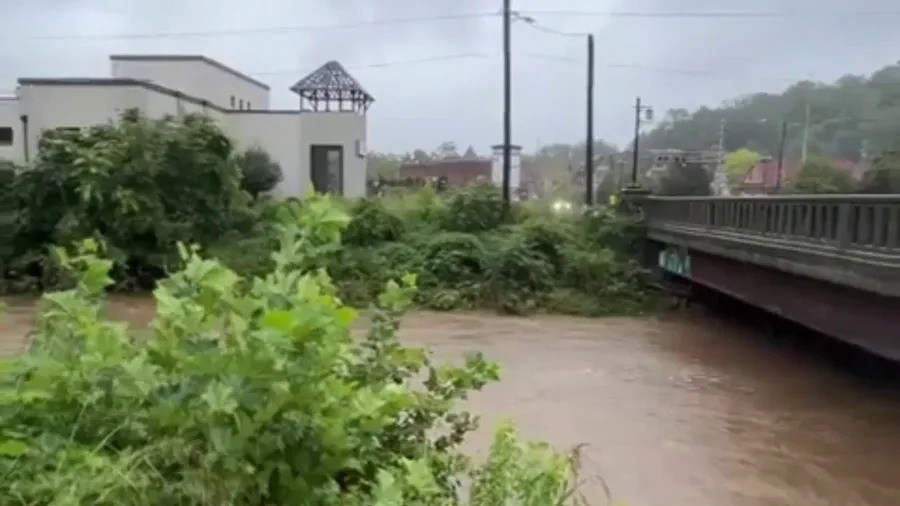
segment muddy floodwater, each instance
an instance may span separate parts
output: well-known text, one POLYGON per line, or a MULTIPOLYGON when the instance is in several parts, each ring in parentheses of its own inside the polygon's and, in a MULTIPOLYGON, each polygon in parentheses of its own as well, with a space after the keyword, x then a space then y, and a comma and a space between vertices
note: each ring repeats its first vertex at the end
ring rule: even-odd
MULTIPOLYGON (((431 346, 437 356, 451 359, 477 349, 503 364, 503 380, 474 395, 467 408, 483 416, 482 430, 469 442, 474 453, 483 449, 495 424, 504 418, 514 418, 524 436, 548 440, 563 449, 584 443, 583 475, 603 477, 616 498, 632 506, 846 506, 900 506, 900 399, 895 393, 866 386, 853 375, 763 344, 753 331, 699 315, 650 319, 580 319, 561 317, 510 318, 486 315, 413 314, 404 322, 403 337, 408 343, 431 346)), ((27 308, 19 307, 0 328, 0 354, 20 350, 29 319, 27 308)), ((146 301, 118 301, 113 311, 116 316, 143 323, 150 313, 146 301)), ((584 490, 594 504, 604 504, 599 482, 593 481, 584 490)))

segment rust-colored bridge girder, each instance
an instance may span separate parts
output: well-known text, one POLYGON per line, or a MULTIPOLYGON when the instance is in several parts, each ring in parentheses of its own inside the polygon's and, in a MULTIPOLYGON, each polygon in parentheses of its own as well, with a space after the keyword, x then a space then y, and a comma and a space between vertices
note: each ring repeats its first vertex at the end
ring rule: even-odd
POLYGON ((670 272, 743 300, 814 329, 860 346, 886 357, 900 361, 900 195, 817 195, 812 196, 738 197, 649 197, 643 204, 651 239, 661 246, 660 260, 670 272))

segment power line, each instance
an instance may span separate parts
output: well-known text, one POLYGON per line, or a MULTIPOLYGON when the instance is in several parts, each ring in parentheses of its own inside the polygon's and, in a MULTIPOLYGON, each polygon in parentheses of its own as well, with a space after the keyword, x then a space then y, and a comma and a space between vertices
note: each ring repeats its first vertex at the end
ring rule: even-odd
MULTIPOLYGON (((676 74, 700 77, 712 77, 745 81, 749 79, 792 83, 812 81, 807 77, 783 77, 753 74, 665 67, 638 64, 609 62, 598 64, 598 67, 612 69, 637 70, 668 74, 676 74)), ((498 54, 482 52, 460 53, 412 59, 388 61, 359 65, 348 65, 347 70, 352 71, 360 71, 374 69, 390 68, 409 65, 415 65, 457 60, 499 58, 498 54)), ((579 65, 583 64, 583 59, 560 55, 537 53, 519 53, 515 56, 539 60, 544 60, 579 65)), ((246 74, 257 77, 276 76, 295 76, 308 73, 311 69, 282 69, 280 70, 265 70, 245 72, 246 74)), ((900 83, 874 83, 869 82, 866 86, 900 86, 900 83)), ((20 77, 20 74, 0 73, 0 77, 20 77)))
MULTIPOLYGON (((3 40, 36 41, 109 40, 184 38, 196 38, 238 35, 254 35, 354 29, 369 27, 427 23, 447 21, 463 21, 495 17, 499 17, 501 12, 475 12, 469 13, 383 19, 335 24, 290 25, 241 29, 217 29, 176 32, 143 32, 100 34, 71 34, 18 36, 12 35, 0 36, 3 40)), ((527 16, 592 17, 654 19, 702 19, 706 18, 721 19, 776 18, 831 18, 900 16, 900 11, 857 11, 835 12, 798 11, 794 12, 774 11, 748 11, 740 12, 718 11, 677 11, 663 12, 572 10, 520 10, 519 14, 527 16)))
POLYGON ((725 19, 732 18, 736 19, 759 18, 834 18, 900 16, 900 11, 820 11, 796 11, 792 12, 782 11, 677 11, 655 12, 626 11, 542 10, 520 10, 521 14, 532 16, 594 17, 625 18, 634 18, 699 19, 704 18, 725 19))
POLYGON ((241 29, 225 29, 179 32, 157 32, 101 34, 40 35, 20 37, 0 37, 0 39, 31 40, 98 40, 178 38, 213 37, 235 35, 255 35, 353 29, 378 26, 387 26, 436 22, 469 20, 500 16, 495 12, 474 13, 415 17, 393 18, 337 24, 303 25, 295 25, 241 29))

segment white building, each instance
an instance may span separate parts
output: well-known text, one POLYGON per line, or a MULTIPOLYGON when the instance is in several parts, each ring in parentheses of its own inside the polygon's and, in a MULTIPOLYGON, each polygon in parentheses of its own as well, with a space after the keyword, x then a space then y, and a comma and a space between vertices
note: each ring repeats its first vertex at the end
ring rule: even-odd
POLYGON ((299 96, 297 110, 275 110, 269 108, 269 86, 216 61, 199 55, 111 55, 111 77, 99 78, 21 78, 14 97, 0 98, 0 159, 26 163, 34 156, 39 136, 47 129, 82 127, 106 123, 117 118, 123 110, 138 108, 151 117, 201 112, 215 118, 241 149, 258 146, 268 152, 282 167, 284 178, 273 194, 280 197, 300 197, 313 189, 353 196, 365 195, 366 188, 366 111, 374 100, 338 62, 331 61, 295 84, 291 90, 299 96))

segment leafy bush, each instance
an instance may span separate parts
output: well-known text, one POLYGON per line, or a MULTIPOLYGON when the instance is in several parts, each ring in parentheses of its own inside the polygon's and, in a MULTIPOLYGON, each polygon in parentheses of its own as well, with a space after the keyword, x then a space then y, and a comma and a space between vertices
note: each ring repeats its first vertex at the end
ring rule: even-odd
POLYGON ((47 271, 53 267, 47 251, 52 244, 67 244, 91 237, 104 241, 114 263, 113 274, 120 289, 148 289, 177 259, 175 247, 176 242, 191 242, 206 245, 220 239, 228 231, 251 226, 253 219, 245 194, 240 189, 241 175, 233 160, 231 140, 209 119, 201 115, 150 120, 133 111, 127 111, 116 124, 75 131, 47 131, 40 140, 36 161, 17 174, 11 188, 18 199, 13 259, 5 275, 24 287, 54 289, 63 278, 47 271))
POLYGON ((435 237, 425 245, 421 267, 421 283, 422 291, 421 302, 427 307, 435 309, 455 309, 475 307, 483 294, 484 284, 489 278, 490 258, 481 241, 475 235, 456 232, 447 232, 435 237))
POLYGON ((457 192, 449 197, 443 225, 445 230, 457 232, 478 233, 497 229, 506 222, 507 216, 506 206, 501 195, 493 185, 481 185, 466 191, 457 192))
POLYGON ((372 246, 383 242, 399 240, 404 230, 404 224, 401 218, 393 213, 378 199, 366 198, 358 201, 353 207, 351 213, 351 221, 343 236, 345 244, 356 246, 372 246))
POLYGON ((97 244, 87 240, 74 257, 58 250, 59 264, 76 278, 73 289, 44 295, 31 354, 4 361, 0 370, 0 475, 2 503, 115 506, 200 505, 345 505, 500 506, 510 504, 557 505, 573 503, 573 461, 543 445, 522 445, 510 426, 501 427, 485 463, 474 466, 457 448, 476 421, 470 414, 454 410, 455 402, 497 378, 497 366, 471 354, 462 367, 434 364, 424 350, 402 347, 396 336, 399 319, 415 294, 414 276, 386 285, 365 340, 354 340, 350 331, 357 314, 342 304, 327 273, 301 267, 332 252, 349 218, 325 199, 313 199, 302 206, 288 203, 272 260, 272 271, 248 280, 216 261, 199 256, 197 248, 179 248, 184 268, 160 282, 154 293, 157 313, 147 335, 102 317, 103 291, 111 284, 114 261, 98 258, 97 244), (470 484, 465 495, 460 479, 470 484))
POLYGON ((283 178, 281 166, 271 158, 266 151, 258 147, 245 150, 236 157, 236 162, 241 174, 241 187, 255 198, 276 188, 283 178))

